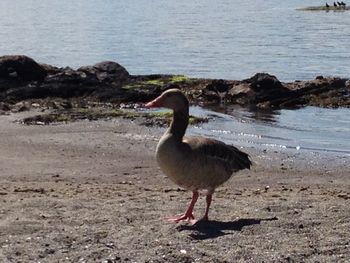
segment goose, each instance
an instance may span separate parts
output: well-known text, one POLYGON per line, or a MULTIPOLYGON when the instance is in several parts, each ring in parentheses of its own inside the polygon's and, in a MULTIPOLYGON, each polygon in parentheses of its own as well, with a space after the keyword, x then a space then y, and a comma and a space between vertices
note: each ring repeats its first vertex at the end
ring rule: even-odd
POLYGON ((326 3, 326 8, 329 8, 330 7, 328 3, 326 3))
POLYGON ((336 7, 337 7, 337 3, 335 2, 333 2, 333 6, 336 7))
POLYGON ((192 199, 183 215, 167 218, 169 221, 177 223, 186 220, 193 224, 199 221, 207 221, 213 193, 216 188, 228 180, 234 172, 248 168, 249 170, 252 163, 248 154, 241 151, 235 147, 224 143, 215 139, 198 136, 194 136, 184 137, 189 121, 189 102, 185 95, 178 89, 170 89, 165 91, 157 98, 144 105, 148 108, 163 107, 173 110, 173 118, 169 128, 165 132, 159 141, 156 150, 156 157, 158 164, 165 175, 172 181, 184 189, 192 191, 192 199), (199 196, 199 190, 206 190, 206 209, 203 217, 199 220, 195 220, 193 210, 199 196))

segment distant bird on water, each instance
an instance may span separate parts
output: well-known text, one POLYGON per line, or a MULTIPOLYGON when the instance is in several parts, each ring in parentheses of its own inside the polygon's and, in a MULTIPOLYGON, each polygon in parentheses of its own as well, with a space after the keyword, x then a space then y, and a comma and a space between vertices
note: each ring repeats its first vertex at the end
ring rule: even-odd
POLYGON ((176 222, 187 220, 194 224, 198 221, 194 220, 193 210, 199 195, 198 191, 202 189, 207 190, 206 201, 206 208, 205 213, 201 220, 208 220, 209 209, 214 191, 217 187, 225 182, 231 177, 234 172, 245 169, 249 169, 252 164, 248 155, 235 147, 214 139, 197 136, 184 137, 189 121, 189 103, 185 95, 179 89, 169 89, 152 101, 146 104, 145 107, 163 107, 173 110, 173 118, 170 126, 161 138, 157 146, 156 153, 156 158, 161 169, 173 182, 186 189, 192 191, 192 199, 185 213, 179 216, 168 218, 169 221, 176 222))
POLYGON ((330 7, 328 3, 327 2, 325 6, 328 8, 330 7))
POLYGON ((337 7, 337 3, 335 2, 333 2, 333 6, 336 7, 337 7))

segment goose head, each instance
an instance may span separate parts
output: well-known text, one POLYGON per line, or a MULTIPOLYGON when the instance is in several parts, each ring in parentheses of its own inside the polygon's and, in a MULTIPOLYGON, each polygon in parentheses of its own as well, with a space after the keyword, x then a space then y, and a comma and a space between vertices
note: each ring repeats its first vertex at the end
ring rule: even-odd
POLYGON ((170 89, 165 91, 161 94, 161 95, 152 101, 145 104, 145 107, 151 108, 162 107, 174 110, 175 112, 182 111, 188 111, 189 103, 185 95, 178 89, 170 89))

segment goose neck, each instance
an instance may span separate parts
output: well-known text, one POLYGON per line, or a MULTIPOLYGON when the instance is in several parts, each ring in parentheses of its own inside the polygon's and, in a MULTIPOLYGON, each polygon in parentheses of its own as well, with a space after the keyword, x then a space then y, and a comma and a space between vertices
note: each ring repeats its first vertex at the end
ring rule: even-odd
POLYGON ((173 117, 169 130, 169 132, 180 139, 184 136, 188 125, 189 119, 189 115, 188 110, 183 110, 185 111, 174 111, 173 116, 173 117))

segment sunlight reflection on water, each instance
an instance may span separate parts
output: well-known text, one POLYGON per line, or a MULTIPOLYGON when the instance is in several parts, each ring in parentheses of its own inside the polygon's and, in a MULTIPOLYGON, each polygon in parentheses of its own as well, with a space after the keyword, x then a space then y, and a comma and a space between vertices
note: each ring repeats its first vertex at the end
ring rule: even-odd
MULTIPOLYGON (((191 127, 188 132, 194 135, 204 135, 210 137, 214 137, 229 143, 238 144, 243 146, 258 145, 275 148, 288 148, 298 150, 306 150, 336 152, 350 154, 350 109, 325 109, 313 107, 308 107, 297 110, 281 110, 273 113, 269 113, 269 118, 256 118, 256 112, 250 112, 244 109, 227 110, 227 114, 214 112, 198 107, 191 107, 190 111, 192 115, 205 116, 212 116, 213 120, 198 127, 191 127), (334 115, 338 118, 336 126, 334 124, 334 115)), ((260 113, 263 115, 267 113, 260 113)))

